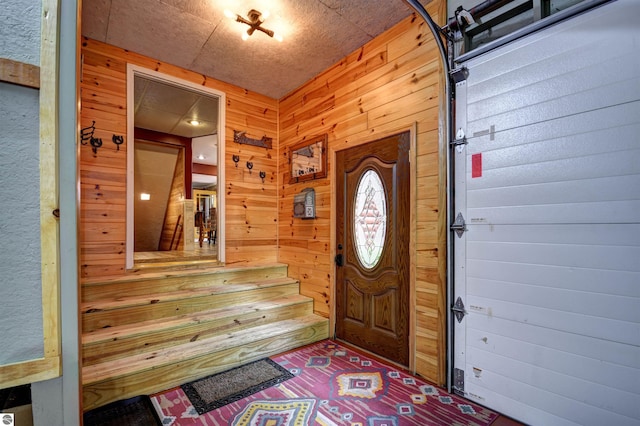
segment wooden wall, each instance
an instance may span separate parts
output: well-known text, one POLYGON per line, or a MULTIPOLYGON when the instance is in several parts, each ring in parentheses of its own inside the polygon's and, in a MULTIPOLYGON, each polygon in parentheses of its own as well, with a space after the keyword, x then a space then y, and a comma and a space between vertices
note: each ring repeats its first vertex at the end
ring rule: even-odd
MULTIPOLYGON (((289 275, 301 280, 301 293, 315 298, 315 312, 330 317, 334 266, 333 259, 331 213, 332 194, 331 179, 333 173, 332 152, 376 140, 386 135, 409 129, 415 124, 417 129, 417 175, 413 185, 416 220, 412 230, 416 247, 413 261, 415 280, 415 370, 437 384, 445 384, 445 345, 444 326, 446 246, 444 171, 445 149, 440 138, 439 123, 443 89, 438 49, 430 31, 421 18, 411 16, 347 57, 280 101, 279 194, 279 261, 289 264, 289 275), (289 163, 287 147, 325 133, 329 134, 328 178, 289 185, 289 163), (292 208, 294 195, 307 186, 316 190, 317 219, 308 222, 293 218, 292 208)), ((445 1, 435 0, 428 5, 428 11, 439 23, 445 20, 445 1)))
POLYGON ((130 63, 209 87, 226 93, 225 158, 220 161, 226 171, 225 188, 219 188, 226 196, 226 264, 248 262, 276 262, 277 205, 276 186, 277 162, 276 155, 278 102, 235 86, 90 39, 83 39, 82 53, 81 112, 81 128, 89 127, 95 121, 95 137, 103 139, 103 145, 95 155, 89 145, 80 147, 80 252, 81 278, 86 280, 125 274, 125 231, 127 126, 126 119, 126 65, 130 63), (270 150, 233 143, 233 129, 246 131, 249 137, 260 138, 265 135, 274 139, 274 149, 270 150), (125 136, 125 141, 118 150, 111 141, 114 134, 125 136), (239 155, 241 160, 237 168, 232 160, 234 154, 239 155), (246 166, 247 161, 253 162, 254 167, 250 174, 246 166), (263 183, 259 176, 259 171, 265 171, 267 176, 263 183))
MULTIPOLYGON (((301 292, 314 298, 316 313, 330 317, 333 276, 331 208, 332 152, 371 141, 396 132, 417 127, 417 152, 414 206, 417 218, 412 230, 416 248, 413 260, 415 281, 415 343, 415 370, 437 384, 445 384, 445 240, 446 236, 444 180, 443 176, 445 153, 439 128, 443 86, 438 51, 428 27, 419 17, 409 17, 278 102, 231 85, 92 40, 83 39, 82 128, 96 121, 96 136, 108 142, 94 155, 88 146, 81 147, 80 174, 81 198, 81 275, 85 280, 125 274, 126 139, 118 152, 110 141, 113 134, 126 135, 126 63, 132 63, 226 92, 226 156, 220 163, 226 174, 224 193, 226 204, 226 264, 280 261, 289 265, 289 275, 301 280, 301 292), (329 136, 328 177, 310 182, 288 184, 288 146, 325 133, 329 136), (306 187, 315 188, 317 220, 293 219, 293 196, 306 187), (272 137, 275 143, 272 150, 233 143, 233 129, 246 131, 250 138, 272 137), (263 184, 259 171, 265 171, 267 176, 263 184), (241 157, 237 165, 232 160, 233 154, 241 157), (248 161, 254 164, 250 172, 245 165, 248 161)), ((445 0, 434 0, 426 8, 439 23, 445 20, 445 0)))

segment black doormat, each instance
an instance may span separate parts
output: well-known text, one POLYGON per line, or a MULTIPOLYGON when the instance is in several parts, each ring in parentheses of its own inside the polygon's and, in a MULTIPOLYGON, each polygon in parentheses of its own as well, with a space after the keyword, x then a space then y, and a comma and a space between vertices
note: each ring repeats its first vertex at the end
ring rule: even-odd
POLYGON ((87 412, 83 416, 83 424, 86 426, 142 426, 163 425, 149 397, 147 396, 138 396, 128 399, 114 402, 87 412))
POLYGON ((199 415, 236 401, 294 377, 289 371, 270 359, 266 358, 209 376, 181 386, 199 415))

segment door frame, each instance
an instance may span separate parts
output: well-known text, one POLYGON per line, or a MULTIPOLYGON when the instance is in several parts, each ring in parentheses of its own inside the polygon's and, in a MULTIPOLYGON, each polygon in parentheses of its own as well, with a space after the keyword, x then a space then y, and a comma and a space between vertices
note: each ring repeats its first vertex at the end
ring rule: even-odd
MULTIPOLYGON (((187 80, 137 65, 128 62, 126 71, 127 103, 127 143, 126 216, 125 263, 125 270, 133 269, 134 265, 134 255, 133 244, 134 238, 133 223, 134 219, 133 214, 133 183, 134 161, 133 155, 135 142, 134 131, 134 76, 138 75, 170 85, 180 87, 212 97, 217 97, 219 101, 218 116, 218 142, 217 146, 218 166, 217 188, 224 188, 225 182, 225 165, 220 166, 220 161, 224 162, 226 145, 226 93, 204 85, 200 85, 187 80)), ((217 255, 218 262, 224 263, 226 250, 225 243, 225 201, 224 192, 217 191, 218 216, 217 221, 219 229, 217 255)))
POLYGON ((400 133, 409 132, 409 160, 410 204, 409 213, 410 217, 409 236, 409 316, 408 320, 409 326, 408 334, 409 354, 409 363, 408 367, 411 372, 415 372, 415 350, 416 316, 415 309, 416 305, 415 294, 416 268, 416 213, 417 205, 416 188, 417 170, 416 166, 417 160, 417 123, 413 122, 410 126, 400 127, 360 137, 355 137, 353 143, 336 146, 329 143, 330 185, 331 198, 330 221, 330 257, 332 265, 332 273, 330 283, 330 289, 331 301, 329 322, 330 338, 336 338, 336 267, 333 261, 336 255, 336 231, 337 225, 336 200, 336 189, 337 181, 336 168, 337 152, 369 143, 400 133))

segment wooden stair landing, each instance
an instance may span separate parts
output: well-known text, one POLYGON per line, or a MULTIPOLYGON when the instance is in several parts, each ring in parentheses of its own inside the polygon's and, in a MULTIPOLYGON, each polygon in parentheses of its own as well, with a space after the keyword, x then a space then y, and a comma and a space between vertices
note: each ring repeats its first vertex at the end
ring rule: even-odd
POLYGON ((286 264, 265 267, 230 268, 226 272, 219 270, 140 274, 134 277, 87 283, 83 287, 82 319, 83 327, 83 409, 87 411, 113 401, 137 395, 157 392, 255 360, 328 338, 328 319, 313 313, 313 299, 299 295, 299 282, 286 277, 286 264))

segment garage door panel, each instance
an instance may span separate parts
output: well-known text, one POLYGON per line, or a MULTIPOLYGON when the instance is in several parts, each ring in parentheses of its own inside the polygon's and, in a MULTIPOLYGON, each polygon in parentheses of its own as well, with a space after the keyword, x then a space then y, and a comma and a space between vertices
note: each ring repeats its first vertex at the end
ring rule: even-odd
MULTIPOLYGON (((474 376, 468 381, 469 393, 482 393, 487 392, 487 396, 496 395, 511 395, 514 400, 518 400, 518 395, 527 395, 519 400, 527 407, 521 407, 522 411, 518 411, 518 417, 528 424, 552 425, 606 425, 627 426, 637 425, 633 412, 628 414, 610 409, 611 405, 603 407, 603 402, 620 404, 608 396, 600 399, 600 394, 592 391, 592 387, 587 381, 572 381, 571 383, 575 388, 570 387, 566 390, 572 395, 577 393, 585 398, 571 397, 556 392, 556 383, 561 383, 565 376, 558 377, 543 370, 529 368, 523 363, 504 357, 494 357, 494 363, 503 363, 504 367, 493 370, 489 368, 483 370, 480 380, 474 376), (515 371, 513 376, 505 376, 495 371, 515 371), (534 407, 545 407, 546 414, 534 407), (532 384, 527 381, 532 378, 539 378, 532 384), (565 421, 561 418, 572 419, 572 421, 565 421)), ((507 401, 501 408, 511 410, 516 407, 507 401)), ((475 361, 482 363, 488 357, 482 357, 476 354, 475 361)), ((633 405, 626 405, 624 410, 628 411, 633 405)), ((468 369, 474 364, 469 363, 468 369)))
POLYGON ((531 305, 525 305, 472 295, 467 295, 468 306, 467 310, 472 313, 525 323, 569 333, 573 333, 598 339, 610 340, 627 345, 640 345, 640 330, 637 324, 608 318, 604 318, 535 306, 531 305))
POLYGON ((640 174, 633 175, 555 182, 548 182, 515 186, 504 186, 496 188, 476 189, 467 193, 467 205, 472 208, 483 208, 495 206, 520 206, 568 203, 580 203, 598 201, 602 202, 621 201, 632 199, 640 200, 640 174))
POLYGON ((543 345, 534 344, 522 341, 521 336, 514 338, 498 334, 491 333, 486 330, 469 329, 469 342, 473 351, 482 351, 517 360, 535 368, 539 368, 560 374, 567 374, 571 376, 592 383, 596 383, 611 388, 612 392, 622 392, 625 398, 629 398, 629 393, 637 392, 640 381, 640 377, 635 369, 615 364, 602 362, 601 360, 585 357, 587 356, 577 357, 573 354, 562 351, 543 345))
POLYGON ((590 223, 594 224, 610 222, 615 223, 637 223, 637 213, 640 208, 640 200, 618 201, 585 203, 515 206, 496 207, 473 209, 468 209, 469 220, 473 223, 498 224, 529 224, 574 223, 590 223))
MULTIPOLYGON (((509 225, 489 226, 476 226, 470 240, 478 242, 528 243, 570 244, 579 245, 640 247, 640 224, 621 224, 609 223, 596 225, 592 224, 550 224, 531 226, 509 225)), ((636 294, 640 296, 640 285, 636 294)))
MULTIPOLYGON (((625 45, 623 49, 608 49, 612 42, 612 38, 604 38, 596 41, 584 39, 578 44, 555 45, 552 49, 545 49, 539 53, 543 55, 527 55, 513 70, 500 69, 497 73, 490 75, 480 72, 475 74, 469 83, 473 90, 468 100, 468 104, 474 104, 483 100, 503 95, 512 91, 514 87, 531 87, 541 82, 563 77, 568 74, 591 67, 600 67, 610 61, 624 61, 621 65, 627 67, 630 61, 620 52, 633 48, 633 40, 616 40, 616 42, 625 45), (560 62, 556 61, 559 54, 567 60, 560 62), (600 51, 599 55, 589 54, 594 50, 600 51)), ((512 67, 516 62, 509 56, 506 62, 512 67)), ((501 66, 492 61, 492 65, 501 66)), ((617 74, 619 69, 612 70, 617 74)), ((607 76, 607 80, 612 76, 607 76)))
MULTIPOLYGON (((637 371, 640 366, 640 347, 628 345, 603 339, 595 341, 587 336, 537 326, 530 324, 513 321, 494 316, 478 315, 475 320, 477 326, 470 328, 470 333, 484 332, 512 339, 521 340, 526 343, 562 352, 568 356, 574 354, 579 366, 584 359, 591 360, 591 364, 600 363, 610 365, 613 370, 619 367, 636 372, 629 375, 628 383, 623 389, 628 391, 637 390, 638 382, 634 382, 634 378, 638 377, 637 371)), ((470 340, 472 346, 480 343, 470 340)), ((484 343, 481 336, 480 340, 484 343)))
MULTIPOLYGON (((624 126, 602 129, 595 129, 586 134, 580 133, 525 143, 519 139, 510 135, 510 131, 502 132, 496 134, 493 141, 477 141, 470 146, 468 154, 483 153, 483 170, 487 171, 509 167, 538 164, 581 157, 597 157, 604 154, 623 155, 627 152, 637 150, 637 143, 633 140, 629 140, 628 135, 633 134, 640 134, 640 117, 637 122, 624 126)), ((640 165, 636 171, 640 172, 640 165)))
MULTIPOLYGON (((469 153, 474 153, 529 144, 535 142, 550 140, 556 140, 574 135, 578 135, 589 138, 592 133, 608 129, 615 131, 627 126, 637 125, 640 121, 638 113, 640 109, 640 102, 636 101, 607 107, 601 110, 589 111, 574 115, 557 117, 551 120, 540 122, 533 120, 525 125, 517 127, 498 128, 489 120, 487 125, 471 132, 466 132, 469 144, 467 148, 469 153)), ((594 149, 617 150, 619 143, 625 144, 635 146, 628 136, 635 129, 630 129, 629 132, 623 132, 622 138, 614 133, 606 136, 612 139, 599 139, 610 143, 597 143, 594 149)))
MULTIPOLYGON (((493 295, 503 301, 541 307, 547 309, 605 318, 634 323, 640 322, 640 312, 637 308, 637 300, 632 297, 595 293, 542 286, 529 285, 491 279, 481 279, 468 277, 467 284, 467 295, 491 297, 493 295), (612 314, 610 306, 616 306, 616 310, 612 314)), ((640 335, 640 327, 637 331, 640 335)))
POLYGON ((640 248, 634 247, 559 244, 512 243, 469 241, 467 245, 467 254, 469 259, 510 262, 521 264, 530 264, 600 269, 604 270, 640 272, 640 248))
MULTIPOLYGON (((475 67, 473 81, 477 83, 496 78, 513 77, 514 72, 525 74, 527 70, 539 62, 559 57, 570 56, 573 50, 606 56, 611 51, 630 52, 636 49, 637 36, 626 38, 620 37, 621 33, 630 34, 637 30, 638 23, 637 16, 640 11, 636 5, 626 6, 627 10, 634 9, 628 13, 619 13, 617 7, 610 8, 602 13, 588 15, 584 15, 578 20, 566 21, 559 25, 547 29, 536 37, 530 37, 500 49, 489 56, 480 57, 474 60, 475 67)), ((553 67, 571 66, 557 60, 553 67)), ((527 83, 515 80, 516 84, 527 83)), ((539 68, 533 71, 540 72, 539 68)))
MULTIPOLYGON (((563 396, 576 402, 584 403, 610 412, 610 407, 619 406, 616 412, 622 416, 632 418, 640 415, 640 407, 637 403, 637 397, 632 393, 609 387, 603 386, 601 392, 593 392, 593 387, 595 383, 572 376, 560 373, 523 362, 520 358, 513 358, 478 350, 471 350, 468 355, 468 366, 479 366, 482 371, 481 378, 485 373, 492 372, 510 373, 506 377, 529 385, 540 390, 563 396)), ((592 423, 592 419, 587 422, 592 423)))
MULTIPOLYGON (((557 99, 583 92, 587 93, 591 91, 600 92, 604 81, 608 85, 615 84, 627 85, 629 81, 633 81, 640 72, 640 62, 630 62, 627 55, 597 60, 586 50, 581 50, 580 55, 590 58, 591 63, 585 64, 584 68, 578 67, 580 61, 571 62, 571 58, 566 58, 562 63, 572 63, 577 67, 560 73, 552 63, 557 62, 557 58, 551 58, 543 69, 532 79, 537 81, 520 81, 515 86, 512 79, 507 75, 508 82, 501 85, 494 80, 488 81, 483 85, 494 86, 500 91, 500 86, 504 86, 500 93, 478 93, 478 87, 470 82, 470 91, 472 95, 468 100, 468 118, 472 120, 480 119, 520 108, 524 105, 536 105, 551 102, 557 99)), ((531 76, 535 75, 530 69, 522 75, 531 76)), ((618 50, 608 50, 617 54, 618 50)))
POLYGON ((493 125, 497 131, 524 126, 531 124, 532 117, 535 117, 535 122, 542 122, 556 120, 561 117, 579 114, 616 105, 637 101, 640 96, 640 77, 621 83, 616 83, 602 86, 586 92, 581 92, 555 99, 539 104, 527 105, 526 99, 522 99, 518 108, 488 117, 478 118, 471 116, 467 116, 468 128, 467 134, 473 134, 484 130, 493 125))
POLYGON ((523 165, 506 166, 501 168, 491 168, 491 153, 482 156, 482 163, 481 178, 472 178, 473 169, 471 156, 468 160, 467 186, 469 191, 481 189, 552 182, 583 180, 606 177, 635 175, 640 173, 640 148, 626 151, 609 152, 596 155, 589 155, 572 158, 566 158, 523 165))
POLYGON ((590 268, 578 268, 566 266, 539 265, 470 259, 467 262, 467 279, 477 278, 484 279, 492 279, 517 283, 598 293, 640 298, 640 279, 637 272, 601 270, 590 268))

